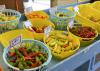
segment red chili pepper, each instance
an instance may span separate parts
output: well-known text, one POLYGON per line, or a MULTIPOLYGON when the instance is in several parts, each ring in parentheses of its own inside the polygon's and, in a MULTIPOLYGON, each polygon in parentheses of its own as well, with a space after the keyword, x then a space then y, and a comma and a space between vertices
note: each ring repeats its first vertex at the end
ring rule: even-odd
POLYGON ((16 60, 9 60, 12 62, 16 62, 16 60))
POLYGON ((63 45, 64 49, 65 48, 69 45, 63 45))
POLYGON ((31 28, 35 31, 38 30, 34 27, 31 28))
POLYGON ((28 56, 28 55, 25 49, 23 47, 18 49, 24 56, 28 56))
POLYGON ((28 56, 24 58, 26 59, 24 60, 35 60, 35 58, 30 58, 32 57, 28 56))
POLYGON ((16 56, 16 53, 14 52, 9 52, 8 55, 11 56, 16 56))
POLYGON ((90 38, 95 36, 95 33, 91 27, 80 27, 76 28, 72 28, 71 31, 71 32, 80 37, 85 38, 90 38))
POLYGON ((32 63, 31 65, 33 68, 39 66, 38 62, 34 62, 36 63, 32 63))
POLYGON ((44 54, 42 52, 39 52, 35 53, 30 53, 29 56, 32 57, 38 56, 40 54, 44 54))

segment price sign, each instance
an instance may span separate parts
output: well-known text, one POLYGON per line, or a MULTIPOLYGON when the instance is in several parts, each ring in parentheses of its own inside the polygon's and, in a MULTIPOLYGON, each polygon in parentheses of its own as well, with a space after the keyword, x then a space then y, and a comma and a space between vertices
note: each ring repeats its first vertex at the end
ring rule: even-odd
POLYGON ((56 12, 58 8, 57 7, 53 7, 55 8, 52 8, 48 11, 50 11, 50 14, 55 15, 56 12))
POLYGON ((24 24, 26 28, 28 28, 32 26, 32 25, 29 21, 25 21, 24 24))
POLYGON ((79 15, 79 10, 78 6, 75 6, 74 9, 74 11, 78 13, 79 15))
POLYGON ((49 36, 49 34, 51 30, 51 26, 49 26, 44 29, 44 34, 47 36, 49 36))
POLYGON ((29 7, 25 8, 25 13, 29 13, 33 11, 32 7, 29 7))
POLYGON ((21 43, 22 39, 21 35, 15 38, 10 41, 10 47, 8 48, 10 48, 20 43, 21 43))
POLYGON ((72 20, 72 21, 68 23, 70 28, 72 28, 72 27, 74 24, 74 20, 72 20))

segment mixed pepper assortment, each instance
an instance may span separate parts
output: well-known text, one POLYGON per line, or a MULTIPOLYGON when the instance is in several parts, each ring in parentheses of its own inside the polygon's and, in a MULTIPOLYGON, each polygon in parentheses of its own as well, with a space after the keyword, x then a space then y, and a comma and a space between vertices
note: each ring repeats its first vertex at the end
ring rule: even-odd
POLYGON ((9 64, 22 70, 24 69, 28 69, 37 67, 41 65, 45 62, 46 62, 48 57, 46 56, 48 56, 46 52, 41 46, 42 45, 38 45, 35 43, 23 42, 21 45, 17 46, 15 46, 11 49, 10 50, 7 54, 7 57, 6 57, 9 64))
POLYGON ((44 29, 48 26, 45 26, 38 28, 32 26, 31 28, 33 29, 31 30, 29 27, 28 30, 32 31, 34 30, 36 33, 44 33, 44 29))
POLYGON ((63 31, 59 31, 55 30, 57 31, 52 31, 48 37, 45 37, 45 40, 44 40, 47 45, 51 50, 52 54, 59 59, 63 59, 69 56, 71 54, 68 54, 68 52, 72 52, 72 54, 79 48, 80 44, 77 38, 74 38, 68 35, 69 34, 63 31))
MULTIPOLYGON (((3 12, 5 13, 1 12, 0 13, 0 34, 5 32, 10 31, 18 28, 16 27, 18 23, 17 23, 16 19, 18 18, 14 15, 12 16, 10 16, 10 13, 3 12), (8 14, 9 14, 9 15, 8 16, 8 14)), ((12 14, 12 13, 11 12, 11 14, 12 14)))
POLYGON ((5 12, 5 14, 1 12, 0 13, 0 22, 8 21, 15 20, 16 20, 16 16, 7 16, 5 12))
POLYGON ((34 11, 36 12, 31 12, 27 14, 26 15, 27 18, 30 19, 38 18, 43 19, 47 19, 48 17, 49 16, 45 13, 41 11, 34 11))
POLYGON ((77 26, 79 27, 74 27, 69 29, 71 33, 72 32, 74 35, 84 38, 91 38, 95 37, 96 33, 95 34, 95 30, 90 27, 82 26, 77 26))
MULTIPOLYGON (((21 70, 35 68, 40 66, 45 63, 48 59, 48 56, 47 51, 42 48, 42 46, 33 42, 32 43, 28 42, 23 42, 23 43, 17 46, 12 47, 9 51, 8 50, 7 56, 6 58, 8 63, 13 66, 20 69, 21 70)), ((62 59, 67 57, 73 54, 79 49, 80 45, 80 43, 78 39, 76 37, 76 39, 72 37, 69 37, 69 34, 64 32, 56 31, 54 32, 49 34, 49 36, 45 38, 45 44, 47 44, 51 50, 51 51, 54 56, 58 56, 59 58, 61 57, 62 59)), ((74 35, 84 38, 91 38, 95 37, 96 33, 95 34, 95 30, 90 27, 83 26, 79 26, 77 27, 73 27, 68 30, 74 34, 74 35)), ((56 27, 55 29, 67 30, 68 23, 67 25, 67 23, 71 20, 66 20, 67 17, 69 17, 69 15, 65 13, 61 12, 57 12, 56 15, 58 17, 61 19, 57 19, 59 18, 53 18, 52 21, 54 21, 56 27), (63 18, 62 20, 61 18, 63 18)), ((39 12, 32 12, 28 14, 26 14, 26 17, 30 20, 38 18, 44 20, 44 19, 48 19, 48 15, 45 14, 41 12, 37 13, 39 12)), ((26 28, 30 31, 34 31, 33 30, 37 33, 43 33, 45 28, 48 26, 44 25, 43 26, 35 27, 32 26, 30 30, 30 28, 26 28)), ((16 19, 16 16, 9 17, 4 15, 5 14, 0 13, 0 22, 14 20, 16 19)), ((0 25, 0 33, 2 29, 4 31, 6 30, 10 30, 14 28, 11 26, 0 25)), ((100 20, 100 19, 97 19, 91 16, 92 17, 89 17, 90 20, 94 22, 99 22, 100 20)), ((39 24, 41 24, 40 22, 39 24)), ((34 24, 34 21, 33 22, 34 24)))

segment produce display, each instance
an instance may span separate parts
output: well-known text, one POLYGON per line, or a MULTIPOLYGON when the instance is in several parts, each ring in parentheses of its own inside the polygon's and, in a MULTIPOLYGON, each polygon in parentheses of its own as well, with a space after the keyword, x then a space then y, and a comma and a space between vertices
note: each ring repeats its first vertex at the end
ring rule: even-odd
POLYGON ((14 26, 9 24, 0 24, 0 34, 5 32, 10 31, 18 28, 14 26))
MULTIPOLYGON (((59 20, 56 18, 51 20, 54 21, 55 25, 55 29, 66 30, 67 25, 68 26, 67 22, 68 23, 66 19, 59 19, 59 20)), ((57 12, 55 15, 59 18, 68 18, 70 16, 66 13, 60 12, 57 12)))
POLYGON ((45 62, 47 61, 48 57, 48 55, 44 49, 43 47, 42 49, 42 46, 33 42, 32 43, 28 42, 24 42, 20 45, 16 46, 9 50, 8 54, 7 52, 7 57, 6 58, 8 63, 13 66, 19 68, 21 70, 25 69, 29 69, 37 67, 41 65, 45 62))
MULTIPOLYGON (((66 58, 74 54, 79 50, 79 52, 81 47, 85 47, 91 44, 98 35, 98 32, 100 32, 99 26, 100 26, 100 19, 98 15, 99 15, 99 11, 96 11, 92 8, 90 6, 88 7, 88 5, 86 5, 86 8, 85 5, 83 4, 83 6, 81 7, 81 5, 78 6, 79 7, 79 13, 75 13, 73 12, 74 10, 73 7, 69 7, 70 10, 61 8, 53 9, 52 11, 49 11, 50 12, 50 18, 49 18, 49 15, 42 11, 33 11, 33 12, 27 13, 25 15, 27 17, 28 22, 25 22, 25 24, 22 24, 22 27, 23 27, 22 31, 19 30, 15 30, 15 29, 18 29, 18 23, 19 23, 19 19, 18 18, 22 17, 19 15, 19 17, 17 16, 17 14, 15 13, 12 16, 9 15, 13 13, 0 12, 0 35, 3 35, 1 36, 2 37, 2 39, 0 38, 2 46, 5 43, 5 46, 6 46, 6 44, 9 44, 9 46, 7 48, 4 48, 4 51, 3 51, 3 59, 5 63, 7 66, 10 67, 12 70, 15 70, 15 71, 20 71, 21 69, 23 71, 37 71, 45 68, 46 66, 49 67, 49 65, 48 64, 51 62, 51 64, 53 64, 53 62, 51 61, 51 59, 54 61, 57 59, 58 61, 66 58), (14 42, 16 43, 19 42, 17 40, 20 40, 20 43, 19 44, 17 44, 12 47, 11 47, 11 42, 14 44, 14 42), (74 18, 75 18, 75 22, 77 22, 80 23, 81 25, 78 24, 78 26, 76 26, 72 24, 76 24, 74 23, 74 18), (17 38, 16 41, 13 42, 12 41, 14 37, 16 37, 17 38), (15 31, 12 32, 9 32, 5 34, 4 32, 11 31, 11 30, 15 30, 15 31), (24 36, 21 38, 20 36, 20 39, 16 37, 18 35, 24 36), (9 33, 11 36, 5 36, 9 33), (27 39, 30 39, 29 42, 27 42, 27 39), (52 54, 54 58, 52 59, 52 54), (1 34, 4 33, 5 35, 1 34), (73 11, 71 11, 71 8, 73 11), (88 11, 91 11, 91 12, 88 12, 88 11), (46 32, 45 32, 45 29, 46 29, 46 32), (11 39, 11 42, 10 42, 10 39, 11 39), (97 14, 96 12, 98 12, 97 14), (29 23, 28 25, 27 23, 29 23), (69 27, 71 25, 71 27, 69 27), (14 34, 13 36, 12 34, 14 34), (24 40, 22 38, 24 38, 24 40), (21 41, 20 39, 22 39, 21 41), (31 39, 33 39, 32 41, 31 39)), ((3 71, 2 67, 0 66, 0 71, 3 71)), ((82 1, 82 0, 79 0, 79 1, 82 1)), ((84 2, 85 0, 83 0, 84 2)), ((56 62, 54 64, 56 64, 56 62)))
MULTIPOLYGON (((92 3, 90 3, 82 4, 78 5, 79 11, 79 15, 78 12, 75 18, 75 20, 79 21, 79 22, 84 24, 82 25, 89 26, 90 26, 94 28, 100 33, 100 27, 99 29, 100 25, 99 23, 100 23, 99 19, 100 21, 100 11, 94 8, 93 7, 92 5, 96 2, 92 3)), ((96 7, 100 9, 99 4, 95 4, 95 8, 96 7)))
POLYGON ((30 21, 32 25, 30 27, 26 27, 24 24, 24 28, 29 31, 33 32, 34 36, 35 39, 38 40, 43 40, 44 34, 44 29, 49 26, 51 26, 51 30, 52 30, 56 27, 55 26, 50 20, 45 19, 41 19, 37 18, 38 19, 30 19, 30 21))
POLYGON ((65 13, 58 12, 57 14, 56 12, 57 17, 65 18, 70 16, 69 15, 65 13))
POLYGON ((75 13, 67 9, 56 8, 58 9, 54 8, 56 9, 51 9, 50 12, 50 19, 55 25, 55 29, 58 30, 68 30, 66 28, 70 22, 74 20, 75 14, 75 13))
POLYGON ((0 12, 0 22, 8 21, 15 20, 16 20, 16 16, 7 16, 7 15, 0 12))
POLYGON ((75 35, 79 37, 86 38, 92 38, 96 36, 96 34, 95 30, 90 27, 88 27, 84 26, 86 27, 80 26, 76 27, 74 27, 69 29, 69 31, 73 33, 75 35))
POLYGON ((37 33, 44 33, 44 29, 49 26, 51 26, 53 29, 55 27, 53 23, 52 22, 48 20, 38 19, 30 19, 30 20, 32 24, 31 29, 30 28, 26 28, 31 31, 33 30, 37 33))
POLYGON ((40 28, 32 27, 30 28, 32 29, 28 28, 28 31, 29 29, 32 33, 33 29, 36 33, 44 33, 44 29, 48 26, 44 26, 40 28))
POLYGON ((70 36, 74 36, 78 38, 80 41, 80 45, 81 47, 85 47, 91 44, 98 35, 98 33, 94 28, 87 26, 73 26, 72 28, 68 28, 68 31, 70 36))
POLYGON ((19 20, 21 16, 22 15, 18 12, 14 10, 8 9, 2 9, 4 10, 0 10, 0 34, 1 34, 8 31, 14 30, 18 28, 19 20))
MULTIPOLYGON (((16 20, 16 16, 7 16, 4 14, 0 12, 0 22, 5 22, 6 21, 7 23, 7 21, 16 20)), ((12 25, 14 24, 10 25, 9 23, 9 21, 8 24, 0 24, 0 33, 10 30, 12 30, 12 29, 16 27, 12 25)))
POLYGON ((45 12, 41 11, 35 11, 33 12, 27 13, 26 16, 28 19, 40 18, 41 19, 48 19, 49 18, 47 14, 45 12))
POLYGON ((53 55, 58 58, 61 59, 65 58, 71 55, 76 51, 79 49, 80 44, 78 39, 73 37, 71 37, 68 35, 69 34, 63 31, 52 31, 49 36, 50 37, 45 37, 44 41, 45 43, 46 45, 47 43, 47 47, 48 45, 51 50, 53 55), (73 52, 70 52, 71 51, 73 52))

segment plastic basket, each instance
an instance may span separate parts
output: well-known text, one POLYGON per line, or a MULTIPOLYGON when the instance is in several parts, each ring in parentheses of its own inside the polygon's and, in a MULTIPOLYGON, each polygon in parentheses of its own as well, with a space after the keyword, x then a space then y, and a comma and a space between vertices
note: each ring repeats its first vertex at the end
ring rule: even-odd
POLYGON ((1 10, 0 11, 0 16, 1 14, 0 23, 0 33, 5 32, 10 30, 14 30, 14 29, 18 28, 19 20, 21 16, 22 15, 18 12, 14 10, 8 9, 3 9, 1 10), (1 21, 1 20, 3 16, 6 16, 5 19, 9 19, 7 17, 9 16, 13 18, 14 17, 16 18, 12 20, 7 20, 1 21))
POLYGON ((68 27, 69 22, 73 21, 75 16, 75 13, 69 10, 64 9, 55 7, 53 8, 52 8, 49 10, 50 14, 50 19, 53 23, 54 21, 55 27, 55 29, 60 30, 66 30, 67 25, 68 27), (66 14, 66 17, 61 17, 57 16, 57 13, 61 14, 60 13, 66 14))
MULTIPOLYGON (((55 27, 55 25, 50 21, 46 19, 41 19, 37 18, 35 19, 30 19, 30 23, 31 22, 33 27, 38 28, 38 29, 43 27, 44 26, 51 26, 53 30, 55 27)), ((33 32, 34 36, 34 39, 39 40, 43 40, 44 34, 45 33, 41 33, 33 32)), ((24 27, 27 31, 29 29, 25 28, 25 25, 24 27)))
POLYGON ((0 36, 0 43, 3 44, 4 48, 5 47, 9 45, 9 41, 19 35, 20 35, 24 36, 21 38, 26 39, 34 39, 34 37, 33 33, 27 30, 22 29, 18 29, 18 30, 11 31, 4 33, 1 35, 0 36), (8 36, 8 34, 9 34, 9 35, 8 36), (27 34, 28 34, 28 35, 27 36, 27 34), (4 39, 5 39, 5 40, 4 41, 4 39))
MULTIPOLYGON (((97 36, 98 36, 98 32, 92 27, 91 28, 95 30, 94 32, 96 33, 94 37, 92 38, 82 38, 73 34, 73 33, 69 31, 69 27, 67 27, 69 35, 72 36, 73 36, 77 37, 80 41, 80 46, 83 47, 87 46, 92 43, 97 36)), ((75 27, 79 27, 77 26, 72 26, 75 27)), ((86 24, 85 26, 87 27, 86 24)), ((90 27, 89 25, 88 27, 90 27)), ((83 25, 82 24, 82 26, 83 26, 83 25)))
POLYGON ((92 2, 91 6, 96 9, 100 11, 100 1, 97 1, 93 3, 92 2))
MULTIPOLYGON (((63 31, 54 30, 53 32, 52 30, 50 34, 54 34, 57 33, 57 35, 61 34, 60 35, 62 34, 67 36, 65 37, 68 37, 68 40, 72 42, 73 46, 72 47, 76 46, 76 48, 71 50, 72 49, 70 49, 66 51, 64 50, 68 47, 69 47, 71 46, 67 46, 66 48, 61 47, 61 52, 59 54, 58 51, 59 49, 60 51, 59 47, 54 47, 54 48, 49 46, 49 44, 47 43, 51 43, 50 42, 46 43, 47 39, 48 38, 50 37, 48 36, 49 37, 45 36, 44 39, 44 43, 50 48, 53 55, 53 56, 59 60, 66 58, 70 56, 76 52, 80 47, 80 42, 77 37, 73 36, 70 36, 67 32, 63 31)), ((54 35, 54 36, 55 36, 56 35, 54 35)), ((53 42, 52 41, 52 43, 53 43, 53 42)))
POLYGON ((33 11, 29 13, 27 13, 25 14, 28 19, 33 19, 37 18, 44 19, 49 19, 48 13, 47 15, 44 11, 33 11))
POLYGON ((78 6, 79 8, 79 13, 81 14, 77 14, 75 18, 75 20, 79 21, 77 22, 82 22, 83 25, 87 26, 87 25, 92 27, 95 28, 100 34, 100 27, 99 29, 100 25, 99 22, 95 22, 90 20, 90 19, 88 18, 93 17, 97 19, 100 19, 100 12, 97 10, 96 10, 88 4, 83 4, 78 6))
MULTIPOLYGON (((47 61, 43 64, 41 66, 29 69, 25 69, 22 71, 32 71, 41 70, 47 66, 50 62, 52 57, 51 52, 47 46, 43 43, 39 41, 35 40, 34 40, 25 39, 21 41, 24 42, 31 42, 29 43, 34 42, 38 45, 39 45, 43 46, 41 47, 45 49, 43 50, 46 51, 48 55, 48 57, 47 61)), ((3 54, 3 59, 7 66, 8 66, 13 69, 13 70, 20 71, 19 68, 13 66, 8 63, 6 59, 7 55, 7 54, 9 50, 8 48, 5 48, 3 54)))

